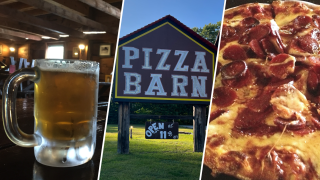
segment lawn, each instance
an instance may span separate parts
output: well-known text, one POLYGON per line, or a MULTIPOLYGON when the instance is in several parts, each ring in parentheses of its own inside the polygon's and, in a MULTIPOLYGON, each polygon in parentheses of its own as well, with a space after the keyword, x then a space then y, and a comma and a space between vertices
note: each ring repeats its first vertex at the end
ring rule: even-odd
MULTIPOLYGON (((144 125, 133 125, 133 137, 130 141, 130 151, 129 155, 117 154, 117 144, 118 126, 108 124, 105 141, 104 150, 101 168, 100 179, 103 180, 107 179, 114 180, 129 180, 133 179, 142 180, 156 179, 171 180, 198 180, 200 173, 202 157, 202 153, 197 153, 193 152, 193 134, 179 134, 179 140, 150 140, 145 139, 145 132, 144 125)), ((188 129, 179 127, 179 131, 192 132, 192 129, 188 129)))

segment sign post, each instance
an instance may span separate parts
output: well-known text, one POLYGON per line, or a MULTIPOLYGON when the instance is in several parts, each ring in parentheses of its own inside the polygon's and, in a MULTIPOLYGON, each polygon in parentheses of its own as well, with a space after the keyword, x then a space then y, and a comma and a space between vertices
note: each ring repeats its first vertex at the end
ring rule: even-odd
POLYGON ((205 141, 205 134, 206 136, 205 130, 207 122, 206 115, 206 106, 204 105, 195 105, 193 108, 193 113, 194 117, 193 124, 193 134, 194 148, 194 152, 203 152, 204 145, 205 141))
POLYGON ((214 74, 215 56, 217 50, 215 46, 173 17, 168 15, 120 39, 117 51, 117 60, 115 66, 113 93, 113 101, 120 102, 119 111, 119 124, 118 147, 118 153, 129 153, 129 128, 130 118, 128 102, 136 102, 188 104, 196 105, 194 112, 194 152, 201 152, 203 149, 205 135, 206 117, 205 106, 210 104, 212 87, 214 74))
POLYGON ((128 102, 119 102, 118 115, 118 153, 121 154, 129 154, 129 134, 130 116, 130 103, 128 102))

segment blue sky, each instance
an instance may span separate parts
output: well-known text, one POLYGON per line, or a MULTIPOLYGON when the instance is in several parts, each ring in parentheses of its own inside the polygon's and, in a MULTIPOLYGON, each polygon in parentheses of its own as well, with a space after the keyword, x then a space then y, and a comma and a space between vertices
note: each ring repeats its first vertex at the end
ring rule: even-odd
POLYGON ((122 18, 120 34, 120 38, 165 16, 169 14, 177 19, 187 26, 191 28, 196 27, 202 27, 206 24, 212 23, 214 24, 219 21, 221 21, 223 10, 224 0, 163 0, 125 0, 124 2, 122 18))

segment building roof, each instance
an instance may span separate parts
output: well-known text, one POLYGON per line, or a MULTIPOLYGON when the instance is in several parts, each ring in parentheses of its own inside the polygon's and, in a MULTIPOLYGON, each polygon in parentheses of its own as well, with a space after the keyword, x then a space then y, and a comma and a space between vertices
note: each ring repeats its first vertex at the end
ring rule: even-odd
POLYGON ((198 34, 181 22, 172 16, 171 15, 167 15, 163 17, 141 28, 133 32, 126 35, 119 39, 119 44, 121 44, 123 42, 133 38, 139 35, 156 26, 164 22, 170 21, 171 22, 178 26, 185 32, 192 36, 196 39, 203 43, 205 46, 209 47, 214 50, 217 51, 217 47, 213 44, 198 34))

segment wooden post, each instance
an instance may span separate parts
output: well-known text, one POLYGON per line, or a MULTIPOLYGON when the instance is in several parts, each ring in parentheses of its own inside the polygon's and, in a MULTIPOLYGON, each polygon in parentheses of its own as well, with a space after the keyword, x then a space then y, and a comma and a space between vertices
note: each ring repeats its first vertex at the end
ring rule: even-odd
POLYGON ((205 133, 205 128, 207 123, 206 116, 206 105, 195 105, 193 108, 193 114, 194 118, 193 123, 193 132, 194 148, 194 152, 203 152, 204 145, 206 132, 205 133))
POLYGON ((129 134, 130 116, 130 103, 128 102, 119 102, 118 117, 118 148, 117 152, 120 154, 129 154, 129 134))

